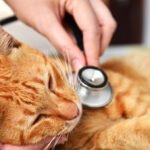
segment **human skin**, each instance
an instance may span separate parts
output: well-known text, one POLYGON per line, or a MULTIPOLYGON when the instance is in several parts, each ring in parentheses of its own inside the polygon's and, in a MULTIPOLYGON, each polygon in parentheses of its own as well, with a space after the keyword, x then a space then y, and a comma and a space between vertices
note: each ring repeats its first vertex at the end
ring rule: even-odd
POLYGON ((85 65, 92 65, 97 66, 99 61, 99 56, 102 54, 109 44, 113 34, 116 28, 116 23, 110 12, 103 2, 102 0, 20 0, 5 0, 11 7, 14 11, 18 18, 19 18, 24 22, 45 36, 55 47, 59 52, 70 57, 71 64, 76 71, 81 67, 85 65), (72 34, 72 33, 67 30, 64 26, 63 20, 64 18, 65 12, 67 12, 73 16, 77 24, 81 30, 83 34, 83 40, 85 52, 83 54, 77 45, 75 39, 72 34))

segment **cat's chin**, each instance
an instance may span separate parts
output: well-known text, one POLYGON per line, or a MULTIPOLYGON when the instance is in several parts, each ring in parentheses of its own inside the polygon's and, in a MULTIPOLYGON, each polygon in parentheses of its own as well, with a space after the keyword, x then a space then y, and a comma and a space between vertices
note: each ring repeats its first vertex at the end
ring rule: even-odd
POLYGON ((36 150, 34 149, 39 150, 46 148, 48 145, 50 149, 51 148, 57 146, 55 145, 63 144, 68 140, 68 136, 67 135, 63 135, 61 136, 59 138, 59 136, 55 138, 53 137, 49 137, 43 140, 36 144, 26 145, 22 146, 18 146, 7 144, 3 144, 5 145, 0 144, 0 150, 36 150))

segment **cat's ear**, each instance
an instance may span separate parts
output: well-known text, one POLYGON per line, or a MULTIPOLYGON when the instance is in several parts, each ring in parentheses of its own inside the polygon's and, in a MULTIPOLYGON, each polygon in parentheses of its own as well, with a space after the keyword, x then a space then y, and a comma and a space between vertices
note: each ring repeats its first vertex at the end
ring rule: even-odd
POLYGON ((4 30, 3 31, 2 27, 0 27, 0 54, 7 55, 8 55, 12 52, 13 48, 17 48, 20 47, 21 43, 18 41, 8 33, 4 30))

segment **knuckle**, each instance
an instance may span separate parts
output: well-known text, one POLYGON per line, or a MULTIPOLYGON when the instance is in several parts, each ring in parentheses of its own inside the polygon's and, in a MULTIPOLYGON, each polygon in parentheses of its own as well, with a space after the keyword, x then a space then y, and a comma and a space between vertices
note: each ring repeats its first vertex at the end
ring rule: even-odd
POLYGON ((113 20, 113 26, 115 30, 117 28, 117 24, 116 20, 113 20))
POLYGON ((65 44, 61 46, 60 47, 60 48, 62 52, 63 53, 70 52, 76 50, 77 46, 75 43, 67 43, 69 44, 65 44))
POLYGON ((77 4, 76 5, 77 1, 72 0, 74 1, 70 0, 64 0, 64 4, 66 9, 67 9, 71 14, 75 8, 76 8, 77 4))
POLYGON ((116 23, 115 19, 113 19, 109 22, 108 27, 112 29, 112 31, 116 30, 117 26, 117 21, 116 23))

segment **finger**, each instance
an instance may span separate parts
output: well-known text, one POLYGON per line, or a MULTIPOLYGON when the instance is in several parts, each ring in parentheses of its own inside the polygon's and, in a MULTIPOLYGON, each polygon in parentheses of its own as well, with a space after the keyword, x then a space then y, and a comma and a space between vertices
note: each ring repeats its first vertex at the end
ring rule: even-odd
POLYGON ((71 63, 74 69, 77 70, 81 68, 81 67, 85 65, 85 59, 83 54, 77 46, 75 42, 74 42, 70 36, 65 30, 62 25, 59 21, 54 14, 51 13, 51 14, 50 18, 46 21, 42 27, 40 27, 40 32, 44 34, 55 47, 61 53, 70 57, 71 63))
POLYGON ((117 25, 114 19, 106 5, 100 0, 90 0, 91 6, 92 4, 93 9, 95 12, 97 16, 101 29, 102 33, 100 34, 102 35, 101 40, 101 44, 102 52, 107 48, 112 38, 112 37, 117 25))
POLYGON ((80 1, 70 1, 70 4, 66 4, 66 8, 69 13, 72 14, 77 24, 83 33, 84 48, 86 57, 87 64, 89 65, 93 65, 98 66, 98 62, 100 49, 100 30, 99 26, 98 21, 94 12, 88 0, 84 0, 80 1))
POLYGON ((101 41, 101 47, 102 45, 101 50, 101 55, 102 55, 104 51, 109 45, 111 41, 113 34, 115 30, 110 29, 110 26, 104 26, 106 27, 102 27, 102 34, 101 38, 102 36, 101 41))

